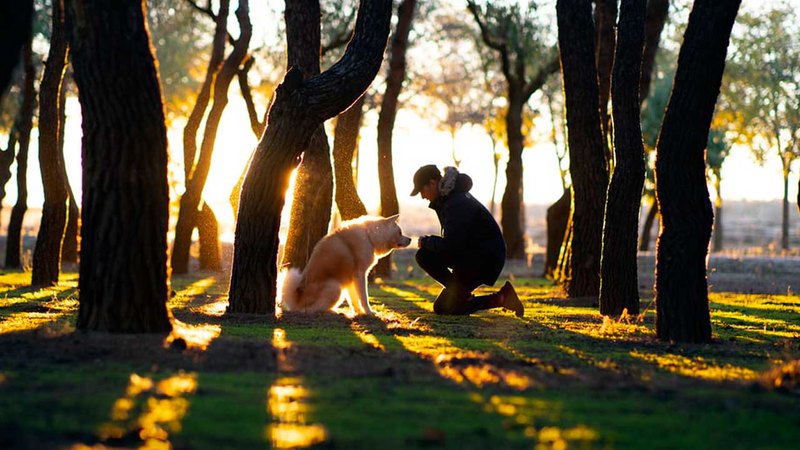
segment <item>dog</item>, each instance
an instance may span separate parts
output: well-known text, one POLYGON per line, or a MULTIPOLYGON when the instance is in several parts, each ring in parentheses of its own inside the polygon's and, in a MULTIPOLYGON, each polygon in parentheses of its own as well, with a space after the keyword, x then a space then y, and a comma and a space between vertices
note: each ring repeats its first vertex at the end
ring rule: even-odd
POLYGON ((279 303, 284 311, 314 312, 331 310, 346 296, 355 315, 374 315, 369 303, 367 288, 367 274, 380 258, 388 254, 396 248, 408 247, 412 239, 403 235, 400 227, 397 222, 399 215, 386 218, 366 216, 342 223, 342 227, 326 236, 315 245, 304 271, 293 268, 281 271, 278 280, 279 303))

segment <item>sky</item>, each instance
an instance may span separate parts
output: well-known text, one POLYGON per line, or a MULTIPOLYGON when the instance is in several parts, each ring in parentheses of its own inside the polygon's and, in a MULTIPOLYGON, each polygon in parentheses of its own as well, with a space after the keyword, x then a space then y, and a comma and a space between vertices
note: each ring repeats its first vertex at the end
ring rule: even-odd
MULTIPOLYGON (((232 223, 233 216, 228 205, 228 195, 257 143, 250 129, 244 104, 234 83, 230 93, 231 101, 224 114, 219 129, 214 157, 205 196, 223 223, 232 223)), ((425 200, 408 196, 414 171, 421 165, 436 164, 441 168, 453 164, 451 153, 452 142, 449 133, 437 131, 421 117, 409 110, 399 110, 395 127, 393 147, 394 172, 401 211, 404 205, 425 206, 425 200)), ((782 180, 779 160, 771 155, 763 165, 755 162, 747 148, 735 146, 723 167, 722 193, 725 200, 778 200, 782 198, 782 180)), ((540 143, 523 152, 525 201, 532 204, 550 204, 559 198, 562 192, 554 146, 549 143, 540 143)), ((456 134, 455 146, 462 162, 460 169, 474 179, 473 195, 487 205, 490 201, 494 171, 490 140, 480 128, 464 128, 456 134)), ((370 213, 378 212, 378 203, 376 113, 372 112, 365 116, 360 142, 359 192, 370 213)), ((74 191, 79 197, 81 172, 80 159, 80 108, 76 98, 70 98, 67 107, 68 122, 65 139, 65 157, 68 174, 74 191)), ((29 207, 42 207, 43 199, 38 161, 38 137, 35 129, 31 141, 28 173, 29 207)), ((171 160, 176 173, 181 173, 181 123, 177 120, 174 128, 169 131, 171 160)), ((4 205, 12 205, 16 200, 16 187, 13 179, 8 184, 4 205)), ((794 167, 790 179, 790 200, 797 196, 798 167, 794 167)), ((505 183, 503 159, 497 189, 497 202, 501 199, 505 183)), ((5 143, 5 135, 0 142, 5 143)))

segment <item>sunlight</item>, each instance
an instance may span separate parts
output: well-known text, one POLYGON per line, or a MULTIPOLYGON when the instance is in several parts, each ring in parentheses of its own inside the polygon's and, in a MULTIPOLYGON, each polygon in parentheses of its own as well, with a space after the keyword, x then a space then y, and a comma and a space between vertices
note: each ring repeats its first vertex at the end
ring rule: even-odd
POLYGON ((199 324, 195 325, 182 322, 173 318, 173 330, 170 334, 164 341, 164 346, 167 347, 177 338, 183 338, 187 346, 197 348, 205 351, 210 343, 221 334, 221 326, 213 324, 199 324))
MULTIPOLYGON (((280 449, 299 448, 307 447, 324 442, 327 438, 327 431, 324 426, 317 424, 308 424, 310 409, 308 402, 311 393, 303 386, 302 378, 285 376, 277 379, 269 389, 267 397, 267 409, 274 422, 267 426, 266 437, 274 448, 280 449)), ((291 343, 287 341, 285 330, 276 327, 273 332, 272 346, 277 350, 278 372, 285 372, 290 371, 291 365, 286 356, 286 350, 291 347, 291 343)))
POLYGON ((190 284, 184 288, 178 291, 176 295, 167 303, 170 308, 178 308, 184 306, 192 301, 194 296, 195 297, 203 294, 218 281, 217 280, 216 276, 210 276, 198 280, 190 284))
POLYGON ((351 328, 358 338, 364 343, 372 347, 385 352, 385 346, 378 340, 376 336, 362 326, 354 322, 351 324, 351 328))
POLYGON ((143 448, 171 448, 168 435, 180 432, 182 420, 189 408, 189 401, 185 397, 194 393, 197 388, 197 373, 186 373, 182 372, 156 382, 151 378, 141 376, 135 373, 131 374, 125 396, 116 400, 112 406, 111 421, 99 426, 98 435, 101 440, 119 439, 131 432, 138 432, 138 438, 144 443, 143 448))
POLYGON ((747 368, 734 366, 730 364, 718 365, 704 359, 702 356, 688 357, 672 354, 664 354, 646 353, 635 350, 628 353, 635 358, 654 364, 659 368, 663 370, 684 376, 703 379, 711 381, 735 381, 739 382, 748 381, 755 381, 759 373, 747 368))
POLYGON ((30 330, 45 327, 45 332, 52 336, 72 331, 74 327, 69 323, 69 314, 77 310, 78 306, 77 294, 72 294, 62 299, 56 295, 74 286, 62 285, 55 288, 50 288, 22 294, 18 297, 0 299, 0 334, 30 330))
POLYGON ((196 309, 205 315, 221 317, 225 312, 228 305, 228 301, 227 296, 215 302, 206 304, 201 306, 196 309))

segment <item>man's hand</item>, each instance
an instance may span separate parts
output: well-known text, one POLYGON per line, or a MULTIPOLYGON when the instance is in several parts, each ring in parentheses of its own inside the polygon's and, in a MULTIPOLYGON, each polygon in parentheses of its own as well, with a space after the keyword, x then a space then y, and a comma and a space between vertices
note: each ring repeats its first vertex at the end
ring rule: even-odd
POLYGON ((420 236, 417 241, 418 247, 419 248, 423 248, 424 246, 424 241, 430 237, 428 236, 420 236))

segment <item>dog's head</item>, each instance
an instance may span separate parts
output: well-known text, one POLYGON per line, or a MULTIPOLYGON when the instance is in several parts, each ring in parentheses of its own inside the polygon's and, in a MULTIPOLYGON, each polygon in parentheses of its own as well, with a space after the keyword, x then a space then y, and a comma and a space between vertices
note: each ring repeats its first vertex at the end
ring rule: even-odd
POLYGON ((410 238, 402 234, 402 231, 398 223, 399 213, 390 217, 379 220, 375 225, 374 231, 372 235, 373 243, 378 247, 387 251, 397 248, 403 248, 409 246, 411 242, 410 238))

